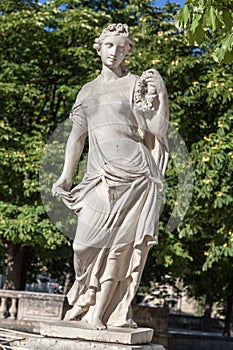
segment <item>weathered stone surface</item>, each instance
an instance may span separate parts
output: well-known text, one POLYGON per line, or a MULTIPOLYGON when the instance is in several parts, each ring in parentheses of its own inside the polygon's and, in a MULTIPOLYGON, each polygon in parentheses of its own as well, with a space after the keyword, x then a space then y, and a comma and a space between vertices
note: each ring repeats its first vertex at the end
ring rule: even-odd
POLYGON ((35 321, 17 320, 6 319, 2 319, 1 321, 0 319, 0 328, 5 328, 10 330, 28 333, 32 333, 39 334, 40 330, 39 326, 40 324, 40 323, 35 321))
POLYGON ((81 339, 91 341, 96 341, 112 343, 131 344, 145 344, 150 342, 153 336, 153 330, 149 328, 137 328, 135 329, 131 328, 109 327, 105 330, 99 330, 93 329, 85 322, 81 321, 77 321, 67 322, 64 321, 60 322, 51 322, 41 323, 40 333, 45 336, 62 338, 75 339, 81 339))
MULTIPOLYGON (((138 288, 150 245, 157 243, 159 213, 158 208, 158 194, 162 188, 163 178, 168 158, 168 144, 166 134, 169 116, 167 92, 164 82, 158 71, 152 68, 143 72, 141 76, 129 73, 125 63, 132 51, 133 44, 128 25, 120 23, 107 26, 96 40, 94 46, 102 61, 101 75, 84 86, 79 92, 70 114, 73 126, 66 145, 65 158, 62 174, 52 187, 52 195, 61 197, 68 208, 78 214, 78 223, 74 240, 74 268, 76 277, 73 285, 67 295, 69 304, 73 306, 64 317, 67 321, 81 317, 97 328, 105 328, 105 325, 117 327, 131 322, 131 303, 138 288), (81 183, 72 188, 72 181, 75 169, 83 150, 87 135, 90 145, 87 161, 87 170, 81 183)), ((70 236, 70 228, 63 213, 59 219, 65 224, 63 232, 70 236)))
POLYGON ((17 320, 25 320, 29 321, 30 320, 34 321, 51 320, 61 320, 67 310, 68 306, 67 300, 65 295, 58 295, 54 294, 52 295, 44 293, 40 293, 22 292, 20 295, 19 302, 17 320))
MULTIPOLYGON (((1 328, 7 328, 12 330, 38 334, 40 331, 40 322, 45 321, 56 321, 61 320, 68 307, 69 308, 66 296, 31 292, 6 290, 0 290, 0 297, 7 299, 15 298, 18 299, 17 308, 18 306, 17 319, 13 319, 7 314, 4 316, 8 318, 1 319, 0 324, 1 328), (45 310, 48 304, 53 306, 52 314, 50 312, 51 308, 45 310), (53 312, 56 310, 62 310, 62 312, 53 312), (29 310, 31 306, 33 310, 29 310), (36 298, 38 301, 34 302, 36 298)), ((167 348, 168 346, 168 311, 164 309, 138 305, 133 305, 133 319, 140 327, 153 328, 154 330, 154 335, 151 342, 160 344, 167 348)))
POLYGON ((133 318, 136 323, 141 327, 146 327, 153 328, 154 330, 154 334, 152 339, 152 343, 157 343, 161 344, 166 348, 168 348, 168 322, 169 312, 167 309, 163 308, 152 307, 139 305, 133 305, 133 318))
POLYGON ((133 305, 133 318, 137 323, 140 326, 153 328, 156 333, 158 332, 167 333, 168 331, 168 320, 169 312, 167 309, 163 308, 151 307, 139 305, 133 305))
POLYGON ((26 343, 19 346, 14 349, 21 350, 43 350, 47 349, 58 350, 165 350, 163 346, 156 344, 131 345, 105 343, 85 341, 54 338, 42 338, 40 339, 29 339, 26 343))

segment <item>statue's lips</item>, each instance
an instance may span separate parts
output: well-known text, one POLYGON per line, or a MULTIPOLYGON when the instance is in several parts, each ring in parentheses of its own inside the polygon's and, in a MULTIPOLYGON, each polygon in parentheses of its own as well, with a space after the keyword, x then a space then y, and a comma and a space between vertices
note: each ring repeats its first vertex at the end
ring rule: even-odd
POLYGON ((112 57, 108 57, 108 61, 109 60, 113 62, 117 61, 116 60, 116 58, 112 57))

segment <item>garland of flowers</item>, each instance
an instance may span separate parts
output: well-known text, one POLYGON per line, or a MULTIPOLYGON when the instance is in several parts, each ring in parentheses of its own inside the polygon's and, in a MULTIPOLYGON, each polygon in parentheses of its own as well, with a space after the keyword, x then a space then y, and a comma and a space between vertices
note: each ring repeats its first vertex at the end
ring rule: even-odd
POLYGON ((134 94, 134 101, 135 107, 136 109, 144 112, 146 111, 153 110, 157 110, 159 102, 158 95, 155 91, 155 93, 151 93, 148 89, 148 85, 147 84, 146 79, 148 75, 148 71, 144 71, 146 72, 143 72, 140 78, 137 82, 134 94))

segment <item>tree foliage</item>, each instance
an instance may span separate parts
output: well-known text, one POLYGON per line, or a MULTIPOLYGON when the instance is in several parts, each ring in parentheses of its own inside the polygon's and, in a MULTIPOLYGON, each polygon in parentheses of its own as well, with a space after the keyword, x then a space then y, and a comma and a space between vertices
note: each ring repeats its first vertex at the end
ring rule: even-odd
POLYGON ((216 61, 219 62, 229 63, 233 61, 233 34, 232 30, 233 22, 233 5, 231 0, 187 0, 183 8, 178 13, 176 17, 176 23, 179 29, 185 29, 186 37, 191 45, 199 45, 205 44, 206 40, 212 42, 213 50, 213 56, 216 61))
MULTIPOLYGON (((74 0, 66 1, 56 0, 43 4, 33 1, 16 1, 6 0, 0 6, 1 65, 0 76, 0 107, 1 111, 0 134, 1 147, 0 156, 0 192, 1 222, 0 235, 3 246, 9 242, 30 248, 35 256, 34 267, 37 263, 37 256, 49 265, 49 259, 61 255, 71 254, 61 249, 67 244, 67 240, 49 220, 40 198, 40 187, 38 177, 41 159, 47 140, 56 127, 66 119, 77 94, 81 87, 100 73, 101 63, 92 46, 94 39, 109 22, 125 22, 130 25, 135 44, 135 51, 128 64, 131 71, 138 74, 151 67, 156 68, 164 78, 169 94, 172 130, 170 134, 171 154, 166 177, 166 206, 161 220, 159 245, 151 250, 143 280, 144 287, 155 280, 165 282, 170 275, 170 284, 178 278, 182 279, 192 295, 199 297, 211 294, 212 300, 226 299, 233 290, 226 271, 231 271, 232 263, 232 179, 232 94, 233 88, 232 65, 213 62, 211 55, 215 44, 221 40, 222 34, 220 29, 214 30, 214 40, 206 41, 201 50, 191 45, 187 46, 184 42, 182 33, 175 27, 174 18, 179 7, 169 4, 162 9, 151 5, 151 1, 84 1, 74 0), (177 197, 179 190, 178 176, 181 169, 177 169, 176 162, 177 153, 174 147, 177 141, 172 135, 181 134, 180 143, 186 142, 195 179, 192 200, 185 217, 176 229, 167 232, 166 225, 175 207, 178 212, 177 197), (54 253, 49 256, 52 248, 54 253)), ((181 198, 185 203, 186 192, 181 198)), ((186 191, 191 191, 191 187, 187 187, 186 191)))
MULTIPOLYGON (((169 95, 172 126, 180 133, 188 148, 194 176, 193 198, 185 217, 176 230, 167 233, 165 226, 175 206, 179 189, 177 182, 177 172, 175 160, 176 155, 171 141, 171 149, 170 160, 167 171, 167 201, 160 226, 159 246, 152 250, 144 275, 143 281, 153 281, 152 275, 157 281, 166 282, 169 275, 171 284, 178 278, 183 280, 191 295, 199 298, 206 296, 213 301, 226 300, 228 296, 232 294, 232 287, 230 273, 232 269, 232 228, 233 224, 231 212, 233 198, 232 191, 232 111, 233 88, 232 65, 220 64, 213 61, 211 56, 212 46, 208 44, 201 50, 194 47, 185 45, 182 33, 177 32, 172 19, 175 13, 174 9, 167 6, 161 14, 157 9, 144 13, 135 29, 134 35, 137 43, 137 50, 131 60, 131 66, 139 73, 141 67, 155 66, 165 79, 169 95), (143 50, 144 44, 148 51, 143 50)), ((183 193, 183 202, 187 193, 183 193)))
POLYGON ((0 174, 1 178, 0 190, 1 224, 0 234, 3 244, 13 243, 17 245, 33 247, 36 255, 41 258, 42 251, 54 249, 68 243, 65 238, 49 220, 40 200, 39 175, 40 162, 47 139, 56 126, 65 118, 75 98, 77 92, 92 72, 88 69, 87 57, 93 57, 94 53, 85 42, 93 42, 95 33, 89 29, 96 26, 98 15, 89 9, 83 7, 81 12, 72 8, 62 11, 58 3, 50 3, 42 5, 34 1, 5 1, 0 6, 0 28, 1 44, 0 53, 1 61, 0 84, 1 134, 0 132, 1 146, 0 158, 1 166, 0 174))

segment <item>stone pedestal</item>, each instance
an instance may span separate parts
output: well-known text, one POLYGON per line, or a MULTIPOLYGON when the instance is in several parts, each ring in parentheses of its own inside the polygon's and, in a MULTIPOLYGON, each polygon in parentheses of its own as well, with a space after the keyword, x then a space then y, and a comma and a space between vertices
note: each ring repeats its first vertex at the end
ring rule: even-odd
POLYGON ((58 322, 51 322, 41 323, 40 327, 40 331, 41 335, 49 337, 63 338, 68 339, 77 339, 95 342, 117 343, 124 344, 145 344, 149 343, 152 339, 153 335, 153 330, 149 328, 135 328, 137 329, 129 328, 113 327, 109 327, 105 330, 100 330, 92 329, 89 324, 84 321, 73 321, 69 322, 63 321, 58 322))
POLYGON ((73 321, 69 322, 63 321, 58 321, 54 322, 44 322, 40 324, 40 328, 41 338, 33 338, 29 339, 16 348, 18 350, 42 350, 46 349, 61 350, 142 350, 166 350, 162 345, 154 344, 149 344, 153 336, 153 330, 149 328, 138 328, 134 329, 130 328, 113 327, 109 327, 105 330, 96 330, 91 328, 89 324, 83 321, 73 321))
POLYGON ((47 349, 58 350, 166 350, 162 345, 152 344, 132 345, 120 344, 106 343, 87 341, 66 339, 56 338, 40 338, 36 339, 29 339, 26 343, 16 347, 16 350, 43 350, 47 349))

